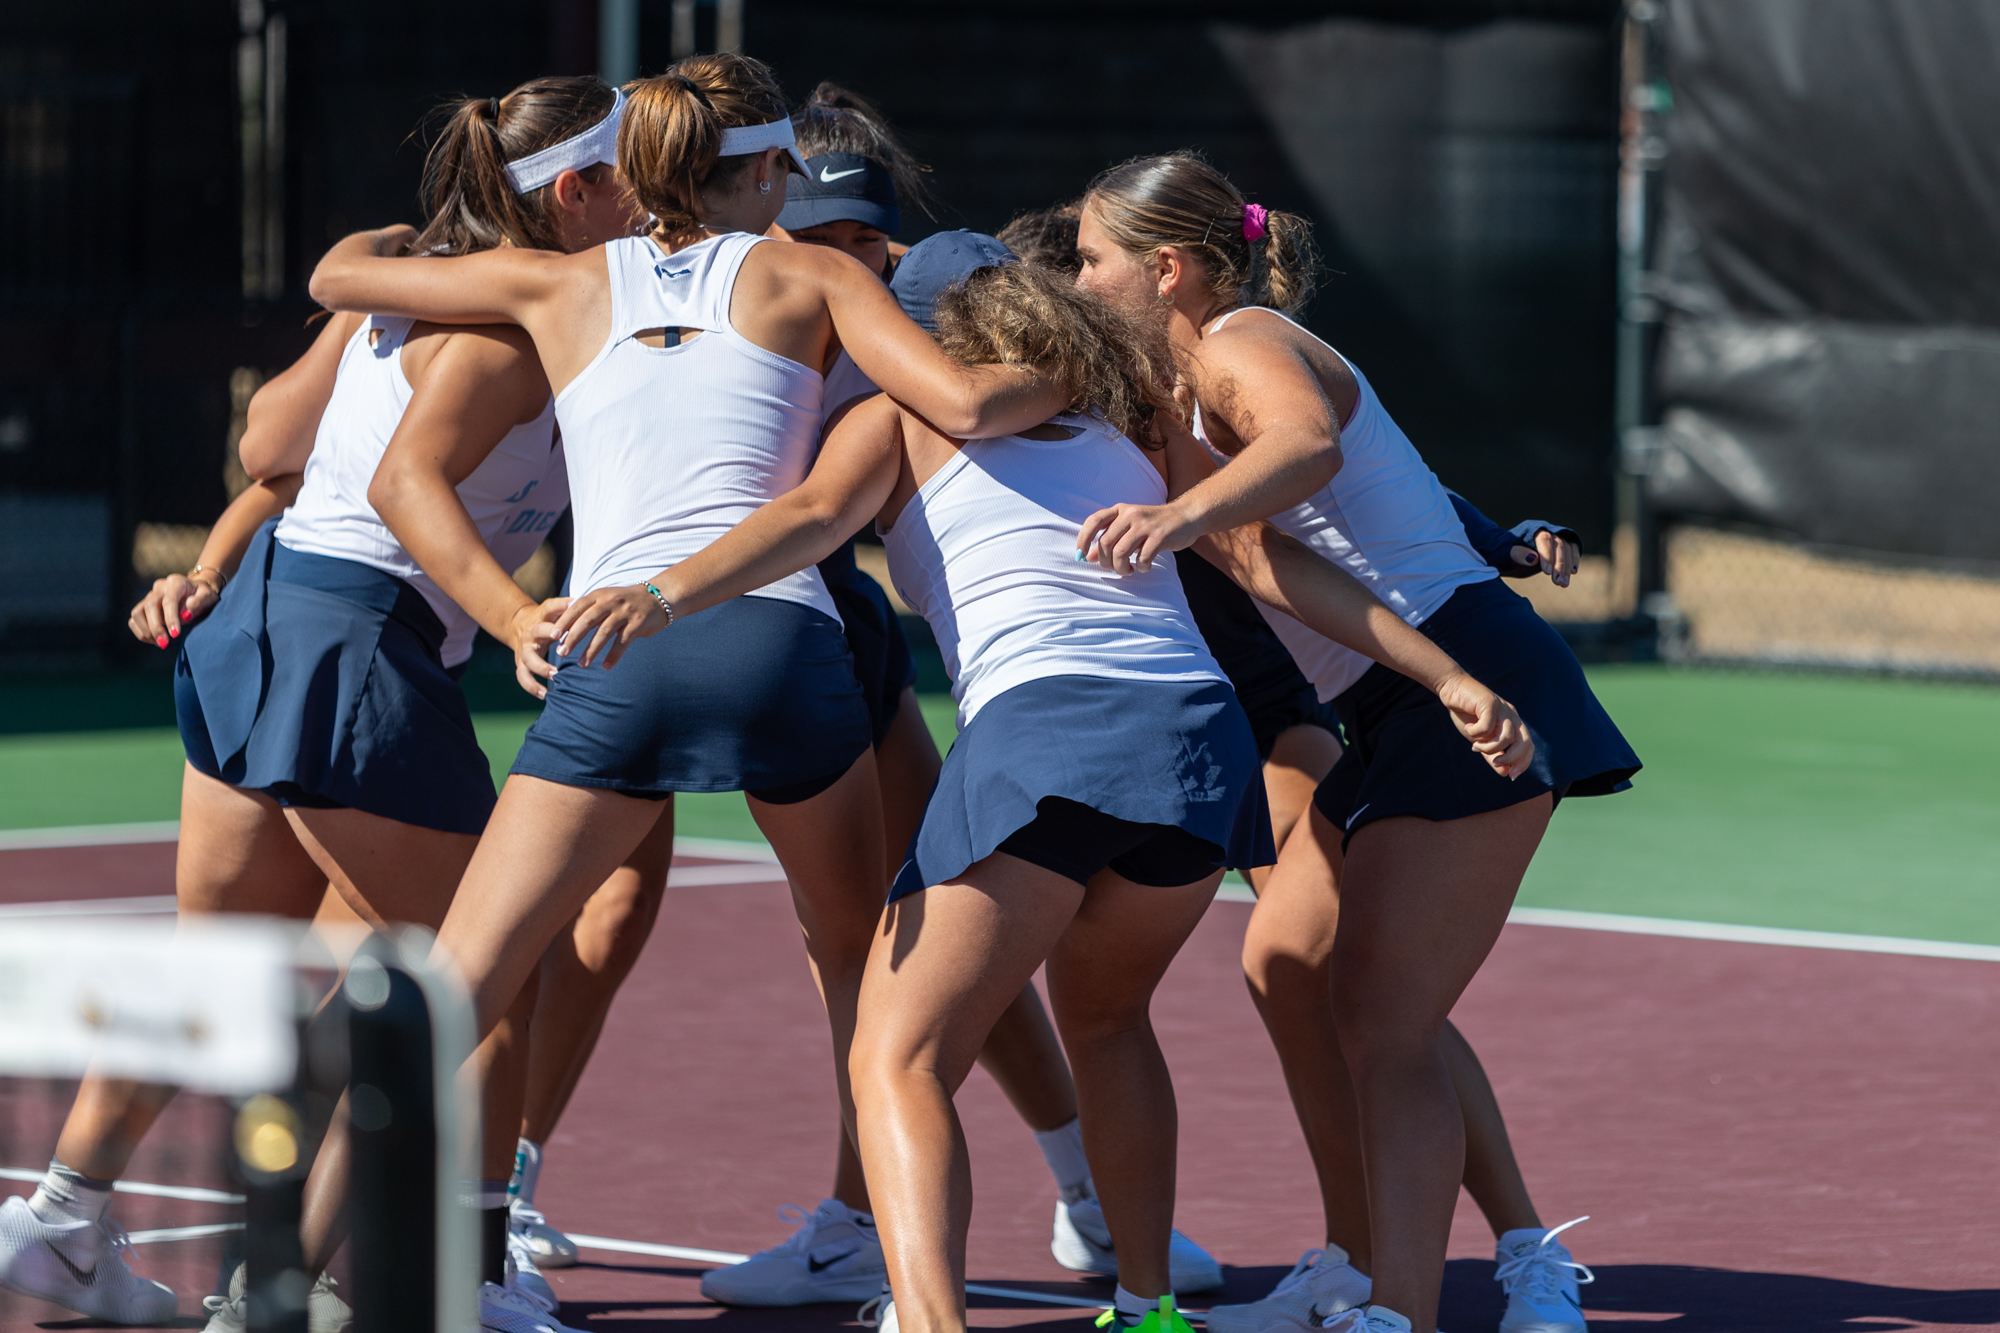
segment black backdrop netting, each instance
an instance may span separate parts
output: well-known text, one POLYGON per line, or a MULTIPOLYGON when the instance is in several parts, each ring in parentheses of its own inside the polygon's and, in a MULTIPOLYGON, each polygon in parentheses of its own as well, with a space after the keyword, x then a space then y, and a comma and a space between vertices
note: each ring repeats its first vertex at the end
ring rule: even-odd
POLYGON ((2000 135, 2000 7, 1978 0, 1889 5, 1870 0, 1673 0, 1665 16, 1673 110, 1667 118, 1666 204, 1658 260, 1661 294, 1674 309, 1655 374, 1668 445, 1650 491, 1663 510, 1757 523, 1828 543, 1942 557, 2000 560, 2000 529, 1990 522, 1990 496, 2000 492, 2000 419, 1991 394, 2000 368, 2000 135))

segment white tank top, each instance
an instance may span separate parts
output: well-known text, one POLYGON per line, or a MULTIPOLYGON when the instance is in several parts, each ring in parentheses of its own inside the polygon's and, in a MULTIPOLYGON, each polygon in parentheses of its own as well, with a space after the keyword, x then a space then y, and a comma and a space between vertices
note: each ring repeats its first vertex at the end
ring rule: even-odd
MULTIPOLYGON (((1291 509, 1270 516, 1271 523, 1358 579, 1408 624, 1417 625, 1439 608, 1460 587, 1499 576, 1472 548, 1445 489, 1383 407, 1359 369, 1342 357, 1356 379, 1360 398, 1340 434, 1342 468, 1326 487, 1291 509)), ((1324 702, 1344 691, 1374 664, 1371 659, 1312 631, 1293 618, 1259 603, 1258 607, 1324 702)), ((1209 442, 1197 404, 1192 429, 1220 465, 1230 460, 1209 442)), ((1210 329, 1211 333, 1250 308, 1285 320, 1311 337, 1310 332, 1277 311, 1250 306, 1227 314, 1210 329)))
MULTIPOLYGON (((447 627, 441 657, 445 666, 455 666, 469 658, 478 625, 426 575, 381 520, 367 499, 368 487, 413 394, 399 356, 414 322, 408 318, 371 316, 344 347, 332 396, 321 418, 299 495, 276 528, 276 539, 293 550, 353 561, 392 573, 414 585, 447 627)), ((553 406, 547 406, 533 421, 513 427, 456 490, 494 559, 509 572, 527 562, 569 503, 568 480, 560 442, 555 438, 553 406)))
POLYGON ((1037 441, 1015 436, 969 442, 912 497, 884 538, 890 574, 899 592, 930 624, 951 678, 961 727, 995 696, 1029 681, 1063 674, 1159 681, 1225 680, 1196 627, 1170 555, 1161 557, 1149 572, 1118 577, 1074 559, 1076 530, 1091 513, 1137 495, 1158 504, 1167 499, 1164 481, 1135 445, 1096 419, 1065 415, 1054 423, 1080 431, 1068 441, 1037 441))
MULTIPOLYGON (((592 363, 555 398, 568 456, 575 517, 573 594, 643 582, 713 542, 760 506, 796 487, 805 476, 818 444, 823 384, 819 372, 752 344, 734 329, 728 317, 731 292, 744 256, 764 237, 735 233, 700 242, 669 257, 643 236, 606 245, 612 305, 611 335, 592 363), (678 346, 651 348, 633 335, 655 328, 702 330, 678 346)), ((811 606, 838 620, 838 614, 816 569, 809 567, 748 594, 811 606)))

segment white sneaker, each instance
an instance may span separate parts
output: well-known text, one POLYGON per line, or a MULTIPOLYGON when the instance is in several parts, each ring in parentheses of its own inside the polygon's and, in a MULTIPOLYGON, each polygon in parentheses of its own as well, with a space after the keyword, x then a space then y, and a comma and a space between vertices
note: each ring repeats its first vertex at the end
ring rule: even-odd
POLYGON ((46 1223, 28 1205, 27 1198, 15 1195, 0 1203, 0 1286, 50 1302, 104 1322, 127 1325, 157 1324, 174 1318, 178 1298, 170 1288, 132 1273, 124 1255, 131 1245, 123 1229, 107 1215, 98 1222, 46 1223))
MULTIPOLYGON (((1116 1255, 1100 1204, 1096 1198, 1085 1198, 1072 1203, 1057 1200, 1050 1251, 1060 1265, 1074 1271, 1114 1277, 1118 1274, 1116 1255)), ((1209 1290, 1224 1284, 1220 1264, 1199 1246, 1175 1229, 1170 1234, 1169 1264, 1170 1285, 1175 1293, 1209 1290)))
MULTIPOLYGON (((334 1291, 337 1282, 322 1273, 307 1294, 308 1333, 350 1333, 353 1321, 353 1311, 334 1291)), ((225 1297, 210 1296, 203 1299, 203 1306, 209 1317, 203 1333, 241 1333, 247 1326, 247 1310, 244 1298, 247 1287, 247 1266, 240 1262, 232 1275, 225 1297)))
POLYGON ((486 1333, 576 1333, 539 1308, 518 1290, 483 1281, 479 1290, 479 1327, 486 1333))
POLYGON ((875 1329, 879 1333, 899 1333, 899 1325, 892 1296, 886 1288, 879 1294, 861 1305, 856 1314, 856 1320, 862 1327, 875 1329))
POLYGON ((886 1278, 886 1264, 873 1220, 834 1199, 825 1199, 811 1215, 795 1204, 780 1209, 780 1217, 800 1224, 788 1241, 757 1253, 742 1262, 708 1271, 701 1280, 701 1293, 710 1300, 729 1305, 775 1307, 835 1301, 862 1301, 877 1296, 886 1278))
POLYGON ((1399 1318, 1387 1317, 1371 1309, 1354 1308, 1328 1317, 1321 1326, 1336 1333, 1409 1333, 1409 1323, 1399 1318))
POLYGON ((1366 1305, 1372 1291, 1372 1281, 1349 1264, 1347 1254, 1336 1247, 1333 1251, 1313 1250, 1306 1252, 1290 1272, 1279 1281, 1267 1298, 1244 1304, 1215 1306, 1207 1314, 1208 1333, 1274 1333, 1318 1327, 1334 1316, 1366 1305))
POLYGON ((510 1228, 508 1235, 508 1249, 505 1268, 505 1286, 522 1294, 545 1313, 552 1315, 558 1312, 560 1300, 547 1280, 538 1270, 533 1254, 527 1249, 524 1238, 510 1228))
POLYGON ((578 1246, 563 1233, 549 1224, 539 1210, 518 1197, 510 1203, 510 1230, 518 1230, 525 1235, 527 1245, 538 1268, 560 1268, 574 1265, 578 1260, 578 1246))
POLYGON ((1579 1285, 1595 1281, 1589 1268, 1574 1261, 1570 1252, 1554 1238, 1561 1232, 1587 1219, 1587 1215, 1547 1231, 1537 1241, 1531 1232, 1508 1232, 1516 1240, 1496 1245, 1497 1277, 1507 1298, 1507 1308, 1499 1327, 1501 1333, 1586 1333, 1587 1324, 1581 1309, 1579 1285))

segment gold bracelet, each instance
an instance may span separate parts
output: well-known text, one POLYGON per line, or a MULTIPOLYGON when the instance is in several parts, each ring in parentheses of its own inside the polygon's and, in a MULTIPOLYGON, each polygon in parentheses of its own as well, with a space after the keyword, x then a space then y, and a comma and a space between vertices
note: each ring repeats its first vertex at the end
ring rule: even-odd
POLYGON ((196 576, 205 571, 213 575, 219 581, 215 585, 215 590, 218 595, 223 591, 228 581, 228 576, 218 569, 198 564, 184 576, 191 580, 195 580, 196 576))

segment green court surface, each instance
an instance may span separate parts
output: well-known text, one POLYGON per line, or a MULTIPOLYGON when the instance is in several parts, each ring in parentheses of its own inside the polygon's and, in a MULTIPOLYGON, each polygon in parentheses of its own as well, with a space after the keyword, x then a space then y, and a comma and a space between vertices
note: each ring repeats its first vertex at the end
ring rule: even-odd
MULTIPOLYGON (((2000 769, 1992 745, 2000 735, 2000 689, 1888 679, 1604 666, 1591 671, 1592 683, 1647 765, 1631 793, 1564 804, 1520 894, 1523 904, 1690 919, 2000 944, 2000 769)), ((170 819, 176 815, 180 746, 171 726, 0 735, 0 829, 170 819)), ((680 797, 677 824, 684 834, 746 840, 758 836, 740 795, 680 797)), ((491 712, 478 715, 480 738, 501 778, 532 716, 524 712, 491 712)), ((931 695, 925 711, 942 745, 952 733, 950 700, 931 695)))

